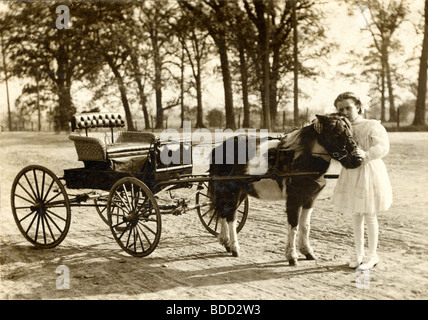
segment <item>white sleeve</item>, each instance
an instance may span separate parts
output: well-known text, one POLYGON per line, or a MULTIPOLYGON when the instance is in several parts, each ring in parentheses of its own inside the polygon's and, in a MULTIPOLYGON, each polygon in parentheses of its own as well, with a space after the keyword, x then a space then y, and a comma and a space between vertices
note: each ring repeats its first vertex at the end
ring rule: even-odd
POLYGON ((368 151, 366 151, 367 160, 379 159, 384 157, 388 154, 390 146, 389 141, 388 135, 386 130, 381 124, 377 122, 373 128, 370 137, 369 136, 370 142, 370 147, 368 151))

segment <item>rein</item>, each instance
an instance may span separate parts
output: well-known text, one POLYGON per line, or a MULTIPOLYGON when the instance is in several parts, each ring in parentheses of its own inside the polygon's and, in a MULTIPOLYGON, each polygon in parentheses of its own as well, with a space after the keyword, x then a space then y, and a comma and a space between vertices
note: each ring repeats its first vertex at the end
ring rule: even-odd
POLYGON ((342 156, 339 152, 333 152, 331 156, 329 153, 321 153, 313 152, 310 154, 315 155, 322 155, 329 156, 338 161, 339 161, 344 158, 348 155, 348 153, 346 149, 341 150, 345 152, 344 153, 342 156))

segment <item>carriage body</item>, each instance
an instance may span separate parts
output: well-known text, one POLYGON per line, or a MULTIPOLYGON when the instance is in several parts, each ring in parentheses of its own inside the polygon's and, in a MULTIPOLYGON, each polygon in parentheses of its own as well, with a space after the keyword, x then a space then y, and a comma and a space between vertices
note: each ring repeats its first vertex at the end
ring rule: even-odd
MULTIPOLYGON (((120 128, 125 126, 123 118, 120 114, 85 114, 72 117, 72 130, 81 132, 71 132, 69 139, 74 142, 79 161, 83 161, 84 167, 64 170, 64 178, 68 189, 91 189, 110 190, 117 181, 125 177, 133 176, 145 183, 155 193, 160 190, 156 187, 156 182, 178 177, 192 173, 192 164, 183 164, 183 159, 177 164, 163 164, 160 160, 160 154, 167 151, 171 142, 160 141, 153 133, 132 131, 115 131, 114 128, 120 128), (81 133, 84 129, 85 134, 81 133)), ((184 142, 178 141, 181 156, 186 152, 191 152, 191 145, 184 142)))

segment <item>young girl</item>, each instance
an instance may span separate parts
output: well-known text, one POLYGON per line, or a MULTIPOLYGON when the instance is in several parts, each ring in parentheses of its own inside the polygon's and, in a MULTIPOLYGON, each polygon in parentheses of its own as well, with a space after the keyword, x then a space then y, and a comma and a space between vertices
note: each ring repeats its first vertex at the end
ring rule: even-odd
POLYGON ((364 159, 360 167, 353 169, 342 168, 333 194, 333 204, 335 210, 352 216, 355 250, 348 267, 363 270, 372 269, 379 261, 377 253, 378 237, 378 226, 377 213, 388 210, 392 202, 392 191, 388 173, 382 158, 389 153, 389 140, 385 128, 376 120, 369 120, 362 117, 363 108, 360 99, 353 92, 344 92, 337 97, 334 104, 339 113, 345 116, 352 124, 353 136, 358 145, 356 152, 364 159), (368 241, 368 255, 364 260, 364 221, 367 225, 368 241))

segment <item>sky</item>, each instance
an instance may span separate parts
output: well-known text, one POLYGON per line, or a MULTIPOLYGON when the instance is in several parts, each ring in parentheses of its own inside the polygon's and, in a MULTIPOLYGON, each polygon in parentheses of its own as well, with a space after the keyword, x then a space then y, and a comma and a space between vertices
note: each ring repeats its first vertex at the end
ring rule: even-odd
MULTIPOLYGON (((347 7, 338 4, 337 0, 328 0, 324 5, 328 23, 327 37, 339 45, 339 49, 333 53, 325 64, 315 63, 322 75, 316 79, 299 79, 299 89, 305 93, 299 99, 299 105, 303 113, 307 109, 311 115, 324 112, 333 112, 334 108, 332 104, 337 95, 344 91, 353 91, 360 95, 361 99, 369 105, 369 83, 360 82, 356 83, 352 78, 336 77, 345 67, 340 63, 348 61, 348 51, 357 49, 361 52, 370 44, 371 37, 368 31, 361 30, 361 25, 365 23, 356 7, 353 16, 349 16, 347 7)), ((224 96, 221 77, 216 77, 215 79, 211 78, 209 84, 205 82, 204 105, 206 109, 217 107, 221 108, 224 104, 224 96)), ((422 36, 415 33, 411 23, 407 22, 401 26, 399 35, 406 40, 405 55, 410 55, 413 49, 422 43, 422 36)), ((3 73, 0 77, 0 122, 5 122, 7 109, 6 90, 3 73)), ((407 17, 411 21, 420 21, 421 17, 418 11, 422 12, 423 6, 423 0, 409 1, 412 13, 407 17)), ((18 81, 10 81, 9 85, 11 109, 14 110, 14 100, 20 95, 21 85, 18 81)), ((399 71, 405 73, 405 78, 417 80, 417 65, 404 67, 399 71)), ((82 104, 88 99, 83 90, 77 97, 73 97, 76 105, 82 104)), ((292 96, 278 109, 291 111, 293 107, 292 96)), ((397 94, 399 102, 413 97, 406 92, 397 94)), ((239 95, 236 96, 237 101, 234 106, 239 106, 239 95)), ((150 109, 154 110, 154 99, 150 100, 153 105, 150 109)), ((0 3, 0 11, 2 8, 0 3)))

